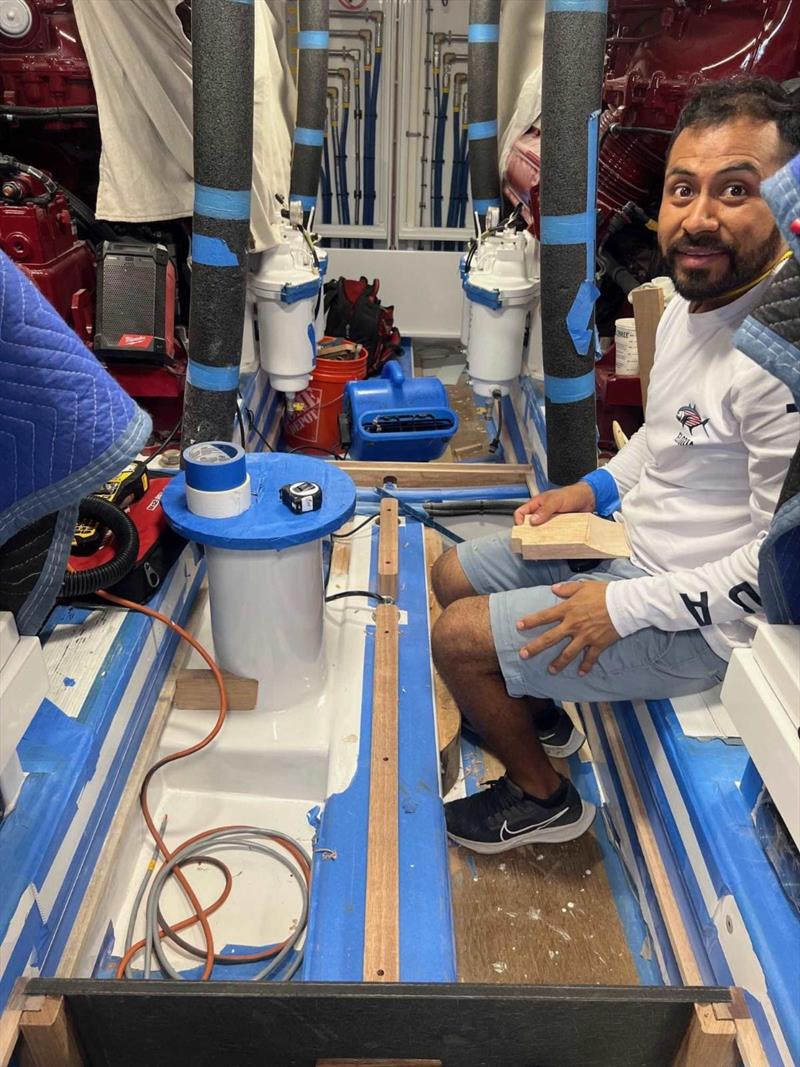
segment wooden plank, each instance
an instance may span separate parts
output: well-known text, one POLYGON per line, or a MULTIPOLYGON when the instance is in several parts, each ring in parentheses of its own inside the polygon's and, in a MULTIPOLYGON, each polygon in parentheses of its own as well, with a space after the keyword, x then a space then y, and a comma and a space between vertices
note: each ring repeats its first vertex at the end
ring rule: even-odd
POLYGON ((0 1016, 0 1067, 7 1067, 10 1061, 19 1037, 19 1025, 25 1002, 24 990, 27 980, 22 978, 16 980, 5 1008, 0 1016))
POLYGON ((665 306, 663 289, 655 288, 640 288, 632 291, 631 296, 634 310, 641 389, 643 407, 646 407, 647 393, 655 352, 656 331, 665 306))
POLYGON ((531 467, 525 464, 479 463, 374 463, 357 461, 337 461, 335 465, 350 475, 357 486, 364 487, 382 486, 385 482, 393 482, 398 488, 453 488, 484 487, 507 485, 523 485, 531 474, 531 467))
MULTIPOLYGON (((105 841, 58 967, 57 977, 72 977, 84 950, 84 943, 91 929, 95 914, 108 890, 111 880, 116 874, 119 857, 124 848, 127 828, 139 801, 140 785, 148 768, 155 762, 158 745, 172 707, 178 674, 192 651, 186 642, 181 641, 141 741, 137 754, 107 833, 105 841)), ((190 633, 197 633, 208 598, 207 584, 204 580, 185 626, 190 633)))
POLYGON ((735 1027, 732 1021, 719 1020, 715 1017, 713 1006, 696 1004, 694 1012, 680 1048, 674 1061, 673 1067, 734 1067, 740 1067, 741 1063, 735 1040, 735 1027))
POLYGON ((399 508, 397 499, 383 499, 380 506, 378 560, 377 570, 378 578, 378 592, 382 595, 397 600, 398 590, 399 552, 399 508))
MULTIPOLYGON (((174 706, 181 709, 204 710, 216 710, 219 706, 219 690, 211 669, 190 669, 184 668, 178 673, 175 690, 174 706)), ((256 679, 242 678, 223 670, 229 710, 234 711, 249 711, 256 707, 258 696, 258 683, 256 679)))
MULTIPOLYGON (((457 846, 450 849, 452 900, 459 981, 500 984, 637 986, 639 979, 604 866, 601 850, 592 831, 569 843, 522 847, 494 856, 473 854, 457 846)), ((505 771, 501 763, 488 753, 479 753, 483 782, 496 778, 505 771)), ((560 773, 570 776, 567 761, 553 760, 560 773)), ((645 942, 641 950, 646 953, 650 946, 645 942)))
POLYGON ((27 1051, 28 1061, 33 1067, 86 1067, 86 1063, 67 1011, 66 1003, 63 997, 45 997, 39 1010, 23 1011, 20 1023, 20 1032, 27 1051))
MULTIPOLYGON (((461 713, 449 690, 436 669, 432 667, 442 795, 446 796, 457 780, 460 764, 461 713)), ((429 614, 430 632, 443 611, 434 593, 431 581, 432 568, 443 551, 442 538, 436 531, 426 528, 424 532, 424 538, 428 592, 429 614)))
POLYGON ((370 770, 370 788, 363 969, 363 980, 369 982, 396 982, 400 980, 399 955, 398 779, 398 739, 399 667, 398 663, 399 615, 396 606, 380 604, 376 610, 370 770))
POLYGON ((540 526, 525 524, 513 527, 511 534, 512 549, 527 560, 552 559, 602 559, 630 557, 630 549, 623 524, 608 521, 592 514, 557 514, 540 526))

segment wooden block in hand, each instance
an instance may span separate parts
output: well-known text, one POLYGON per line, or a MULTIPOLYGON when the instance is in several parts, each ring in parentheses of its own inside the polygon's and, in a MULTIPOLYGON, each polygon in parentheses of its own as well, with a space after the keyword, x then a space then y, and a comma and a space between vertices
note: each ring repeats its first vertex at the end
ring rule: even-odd
POLYGON ((630 556, 630 549, 623 525, 591 514, 564 514, 554 516, 542 525, 523 524, 513 528, 511 534, 512 549, 526 560, 567 559, 610 559, 630 556))

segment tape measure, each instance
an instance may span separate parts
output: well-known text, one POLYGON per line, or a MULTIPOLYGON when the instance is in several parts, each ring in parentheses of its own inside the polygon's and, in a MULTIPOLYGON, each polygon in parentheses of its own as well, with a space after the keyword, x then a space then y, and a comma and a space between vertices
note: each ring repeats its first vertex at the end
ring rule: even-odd
POLYGON ((301 514, 318 510, 322 505, 322 491, 320 486, 316 483, 308 481, 300 481, 282 486, 279 491, 281 502, 295 514, 301 514))

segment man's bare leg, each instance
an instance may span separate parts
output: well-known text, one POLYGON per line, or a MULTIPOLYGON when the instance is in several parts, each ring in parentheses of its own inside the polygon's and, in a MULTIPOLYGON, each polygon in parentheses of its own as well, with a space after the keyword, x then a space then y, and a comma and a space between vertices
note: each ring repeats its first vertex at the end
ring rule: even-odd
POLYGON ((432 635, 433 660, 465 718, 504 764, 511 779, 530 796, 546 799, 561 787, 561 779, 550 763, 537 734, 533 719, 538 709, 550 708, 550 702, 531 698, 513 698, 508 695, 494 648, 487 596, 471 595, 452 601, 437 622, 432 635))

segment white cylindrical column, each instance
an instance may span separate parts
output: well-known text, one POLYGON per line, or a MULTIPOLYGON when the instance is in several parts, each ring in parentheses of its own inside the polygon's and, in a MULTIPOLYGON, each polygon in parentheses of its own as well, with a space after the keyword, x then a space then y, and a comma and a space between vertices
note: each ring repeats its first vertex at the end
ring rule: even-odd
POLYGON ((317 540, 279 551, 236 551, 210 547, 206 549, 212 629, 216 655, 220 666, 234 674, 259 680, 257 709, 274 710, 290 707, 322 689, 326 673, 323 643, 323 608, 324 598, 321 542, 317 540))

